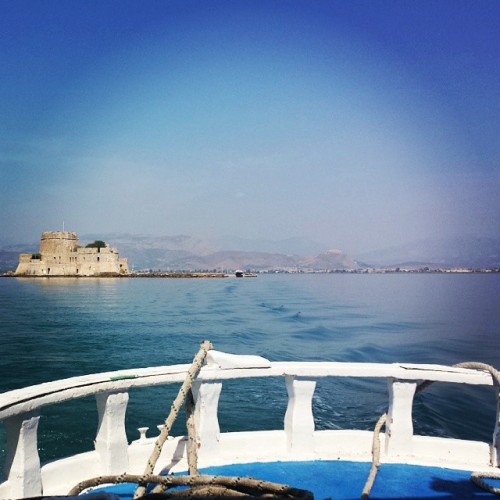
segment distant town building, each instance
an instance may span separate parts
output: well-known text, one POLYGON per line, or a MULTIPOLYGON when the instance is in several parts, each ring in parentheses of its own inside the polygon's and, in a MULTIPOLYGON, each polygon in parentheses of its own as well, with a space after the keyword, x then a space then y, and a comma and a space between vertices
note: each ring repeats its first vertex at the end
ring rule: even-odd
POLYGON ((128 274, 128 262, 126 258, 120 258, 117 249, 113 248, 101 241, 97 241, 84 247, 79 246, 78 235, 74 232, 62 231, 42 232, 39 253, 22 253, 19 257, 19 263, 14 275, 27 276, 103 276, 128 274))

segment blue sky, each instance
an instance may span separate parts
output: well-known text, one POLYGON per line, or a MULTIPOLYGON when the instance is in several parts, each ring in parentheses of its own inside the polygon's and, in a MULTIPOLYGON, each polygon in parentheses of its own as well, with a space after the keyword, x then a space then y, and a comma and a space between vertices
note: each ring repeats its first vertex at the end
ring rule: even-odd
POLYGON ((259 239, 304 237, 353 254, 430 237, 448 237, 460 234, 497 237, 500 231, 500 4, 497 0, 355 0, 345 1, 287 0, 163 1, 149 0, 0 0, 0 242, 37 242, 41 231, 65 228, 82 234, 123 232, 162 235, 186 234, 207 238, 229 235, 259 239))

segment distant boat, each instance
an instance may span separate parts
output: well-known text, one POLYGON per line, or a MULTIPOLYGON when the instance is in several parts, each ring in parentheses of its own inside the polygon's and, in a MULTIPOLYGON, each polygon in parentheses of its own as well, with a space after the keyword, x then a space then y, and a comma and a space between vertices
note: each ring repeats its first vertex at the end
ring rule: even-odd
POLYGON ((254 273, 246 272, 240 270, 236 270, 235 272, 235 276, 239 278, 248 277, 254 277, 258 276, 254 273))

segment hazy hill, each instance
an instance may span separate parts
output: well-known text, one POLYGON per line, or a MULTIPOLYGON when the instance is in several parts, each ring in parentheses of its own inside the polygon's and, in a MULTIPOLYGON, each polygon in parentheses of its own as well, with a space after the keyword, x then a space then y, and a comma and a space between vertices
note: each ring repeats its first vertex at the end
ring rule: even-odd
POLYGON ((205 256, 193 255, 169 255, 157 261, 159 269, 173 269, 194 270, 198 269, 219 270, 233 270, 237 269, 258 271, 263 270, 284 270, 297 269, 326 270, 350 270, 360 268, 354 260, 338 251, 330 252, 313 257, 294 256, 277 253, 255 252, 237 251, 233 250, 216 252, 205 256))
POLYGON ((325 248, 324 244, 305 238, 289 238, 282 240, 254 239, 229 236, 225 236, 212 240, 212 245, 219 250, 232 250, 256 252, 277 253, 288 255, 316 255, 322 252, 325 248))
POLYGON ((315 270, 325 270, 338 269, 351 270, 358 269, 360 266, 353 258, 345 254, 341 251, 337 249, 331 249, 326 252, 313 257, 304 257, 299 259, 298 266, 305 269, 309 268, 315 270))
POLYGON ((147 269, 160 270, 173 269, 171 270, 188 269, 181 264, 195 257, 202 257, 210 254, 215 251, 211 244, 197 238, 186 235, 163 236, 121 234, 87 234, 80 237, 80 241, 92 241, 96 239, 102 239, 118 249, 121 256, 128 258, 130 268, 137 270, 147 269))
POLYGON ((320 246, 312 241, 309 245, 306 240, 298 238, 288 240, 271 242, 267 240, 257 240, 252 245, 252 240, 239 238, 208 241, 186 235, 168 236, 155 236, 120 234, 103 235, 93 234, 81 236, 81 240, 103 239, 119 249, 120 255, 127 257, 132 269, 173 270, 221 270, 236 269, 269 270, 299 268, 306 268, 315 270, 330 269, 355 269, 359 267, 354 260, 337 250, 310 257, 303 254, 295 254, 290 250, 286 252, 277 250, 289 248, 316 249, 320 246))

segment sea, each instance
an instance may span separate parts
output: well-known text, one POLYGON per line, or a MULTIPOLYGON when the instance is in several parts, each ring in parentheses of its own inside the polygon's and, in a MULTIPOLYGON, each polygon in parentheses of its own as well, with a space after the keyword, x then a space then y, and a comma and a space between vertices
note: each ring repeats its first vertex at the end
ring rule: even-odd
MULTIPOLYGON (((62 378, 104 371, 191 362, 202 340, 209 339, 217 350, 240 354, 257 354, 270 360, 434 363, 451 365, 463 361, 480 361, 500 368, 500 273, 422 273, 364 274, 335 273, 329 274, 260 274, 256 278, 184 279, 162 278, 0 278, 0 392, 62 378)), ((495 423, 496 388, 435 383, 416 397, 414 404, 414 430, 418 434, 490 441, 495 423)), ((346 378, 318 380, 313 402, 316 429, 372 428, 381 413, 387 410, 387 381, 346 378)), ((282 429, 287 397, 283 378, 224 382, 219 409, 221 431, 282 429)), ((98 414, 92 397, 43 408, 39 426, 39 445, 42 462, 92 449, 98 414)), ((137 427, 148 426, 151 437, 158 433, 156 426, 163 422, 178 389, 177 385, 131 390, 126 421, 128 439, 138 439, 137 427)), ((0 422, 0 464, 5 454, 5 430, 0 422)), ((185 423, 181 414, 173 429, 173 435, 184 434, 185 423)))

